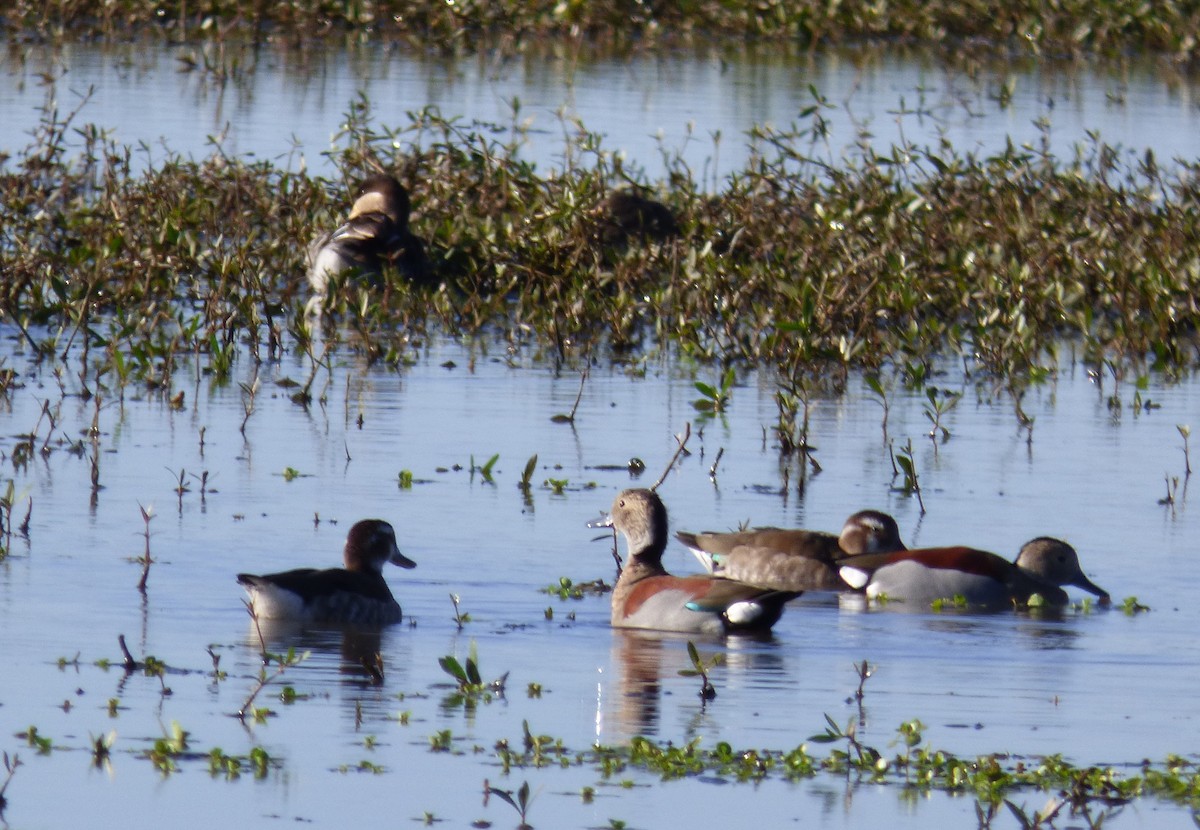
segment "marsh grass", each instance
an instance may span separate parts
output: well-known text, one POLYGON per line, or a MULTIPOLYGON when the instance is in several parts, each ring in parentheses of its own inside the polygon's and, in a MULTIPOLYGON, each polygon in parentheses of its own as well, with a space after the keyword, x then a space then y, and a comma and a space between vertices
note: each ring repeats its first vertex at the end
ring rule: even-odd
MULTIPOLYGON (((819 111, 785 129, 754 129, 750 161, 711 191, 676 157, 667 157, 667 180, 652 186, 581 124, 568 123, 563 167, 543 174, 523 158, 525 138, 516 101, 512 125, 467 124, 426 108, 395 128, 377 125, 366 98, 352 103, 332 158, 340 172, 335 182, 223 154, 137 165, 137 153, 48 104, 31 142, 0 166, 0 318, 16 327, 33 357, 57 367, 61 392, 121 404, 128 390, 183 405, 175 376, 185 360, 195 360, 213 387, 228 385, 239 360, 257 364, 289 352, 307 354, 312 371, 292 398, 302 407, 326 400, 335 354, 349 351, 369 363, 404 368, 432 333, 490 339, 586 373, 589 362, 604 358, 638 366, 649 354, 670 353, 729 378, 735 366, 768 367, 777 375, 780 450, 811 456, 806 433, 810 400, 843 391, 851 372, 865 371, 883 388, 925 389, 936 357, 956 356, 982 397, 1010 396, 1019 415, 1023 392, 1050 379, 1062 360, 1082 361, 1100 378, 1111 375, 1111 398, 1156 372, 1169 382, 1189 374, 1199 362, 1200 167, 1179 163, 1166 173, 1150 155, 1137 160, 1099 142, 1079 146, 1073 159, 1055 159, 1044 148, 1011 146, 989 157, 959 154, 951 147, 862 150, 836 162, 819 157, 819 111), (438 282, 414 286, 392 271, 373 285, 335 279, 321 320, 305 314, 304 247, 319 229, 342 221, 348 184, 375 170, 392 170, 413 193, 415 231, 427 238, 438 282), (682 235, 666 240, 607 237, 606 195, 632 184, 655 194, 676 217, 682 235)), ((703 400, 715 408, 729 399, 724 385, 703 400)), ((934 399, 936 432, 950 401, 934 399)), ((9 377, 0 394, 18 395, 22 386, 9 377)), ((53 419, 57 403, 46 402, 42 413, 53 419)))
MULTIPOLYGON (((124 39, 136 34, 204 44, 209 48, 184 53, 180 60, 182 69, 210 73, 217 84, 253 65, 253 59, 232 60, 222 53, 230 41, 278 42, 302 52, 314 42, 379 40, 451 53, 496 50, 513 53, 554 39, 565 45, 587 44, 624 50, 678 45, 717 38, 724 41, 779 40, 805 46, 870 41, 930 44, 949 53, 985 49, 1040 55, 1123 54, 1132 48, 1159 51, 1180 62, 1195 58, 1200 42, 1200 22, 1187 4, 1064 1, 1055 3, 962 4, 946 0, 903 0, 882 5, 859 0, 831 4, 809 0, 763 0, 754 3, 711 0, 683 3, 557 2, 553 0, 449 3, 424 3, 417 0, 358 0, 352 3, 311 0, 271 3, 212 0, 165 4, 144 0, 12 0, 0 22, 9 37, 34 35, 49 40, 88 36, 124 39)), ((1004 85, 996 95, 1002 102, 1012 89, 1004 85)))

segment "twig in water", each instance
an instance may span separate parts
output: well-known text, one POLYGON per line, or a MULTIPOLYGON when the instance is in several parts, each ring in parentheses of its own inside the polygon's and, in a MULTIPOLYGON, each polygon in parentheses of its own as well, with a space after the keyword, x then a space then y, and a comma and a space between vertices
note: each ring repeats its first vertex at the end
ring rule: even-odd
POLYGON ((691 435, 691 427, 690 422, 686 422, 684 432, 682 439, 676 436, 678 447, 659 479, 649 489, 654 491, 663 483, 681 454, 685 451, 686 444, 691 435))
POLYGON ((133 657, 127 647, 124 635, 120 634, 118 637, 119 646, 123 654, 123 668, 127 674, 131 674, 138 669, 139 663, 133 657))
POLYGON ((580 404, 584 388, 585 383, 589 375, 589 368, 585 367, 580 374, 580 384, 575 401, 569 414, 564 415, 560 413, 551 417, 551 421, 557 423, 574 423, 576 413, 580 404))
POLYGON ((715 459, 709 470, 709 477, 715 484, 716 478, 716 471, 724 452, 724 447, 719 448, 719 449, 715 459))

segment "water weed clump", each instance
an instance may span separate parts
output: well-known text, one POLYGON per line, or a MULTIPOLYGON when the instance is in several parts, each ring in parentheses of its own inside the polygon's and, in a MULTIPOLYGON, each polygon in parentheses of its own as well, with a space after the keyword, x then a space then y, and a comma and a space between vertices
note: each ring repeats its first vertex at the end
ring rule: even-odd
MULTIPOLYGON (((1180 164, 1168 172, 1147 157, 1135 161, 1096 140, 1062 161, 1039 147, 1010 147, 984 159, 948 148, 894 147, 833 160, 820 152, 818 114, 786 128, 755 128, 750 161, 710 191, 679 158, 667 157, 668 179, 654 185, 581 124, 567 123, 562 167, 542 173, 522 157, 526 137, 516 101, 512 125, 467 125, 425 108, 397 128, 377 125, 366 98, 353 102, 331 155, 340 172, 336 183, 224 154, 135 165, 135 152, 49 103, 31 143, 0 166, 0 270, 0 320, 14 326, 36 359, 60 367, 60 391, 99 401, 122 401, 129 390, 183 407, 176 375, 184 360, 196 360, 213 387, 229 385, 240 362, 256 365, 289 353, 307 356, 310 373, 291 398, 302 407, 325 402, 341 354, 403 370, 432 333, 496 340, 514 357, 526 351, 579 370, 581 398, 590 363, 603 357, 637 368, 646 357, 665 352, 717 369, 717 383, 698 382, 702 415, 717 415, 729 407, 737 366, 765 366, 776 374, 779 449, 815 463, 807 437, 808 410, 816 396, 842 393, 852 370, 869 372, 882 402, 894 382, 927 394, 932 432, 944 440, 955 397, 929 385, 936 357, 959 357, 966 381, 1012 396, 1017 413, 1025 391, 1052 378, 1067 346, 1073 358, 1119 385, 1153 371, 1172 381, 1200 365, 1200 272, 1190 240, 1200 236, 1199 167, 1180 164), (320 319, 308 314, 303 243, 342 216, 347 185, 376 170, 392 170, 413 195, 413 227, 428 239, 435 284, 415 285, 389 267, 375 283, 333 279, 320 319), (665 239, 607 234, 609 196, 632 183, 654 194, 677 221, 679 234, 665 239), (66 151, 69 132, 83 136, 75 156, 66 151)), ((255 381, 241 385, 247 426, 254 412, 255 381)), ((42 419, 56 417, 56 404, 47 402, 42 419)), ((489 464, 471 468, 489 479, 489 464)), ((25 457, 39 448, 30 436, 25 457)))

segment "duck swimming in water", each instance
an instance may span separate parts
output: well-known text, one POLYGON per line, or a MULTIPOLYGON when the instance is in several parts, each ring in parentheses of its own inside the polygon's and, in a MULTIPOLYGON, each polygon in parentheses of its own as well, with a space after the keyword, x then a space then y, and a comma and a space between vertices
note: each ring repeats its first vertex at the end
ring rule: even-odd
POLYGON ((1047 605, 1064 606, 1070 601, 1063 586, 1077 587, 1097 596, 1102 606, 1110 603, 1110 595, 1084 575, 1074 548, 1062 540, 1050 537, 1038 537, 1026 543, 1012 563, 994 553, 963 547, 933 548, 851 556, 841 561, 840 576, 853 587, 864 591, 869 599, 884 597, 909 603, 918 608, 927 608, 935 600, 961 598, 967 606, 1001 608, 1028 604, 1036 593, 1047 605))
POLYGON ((876 510, 863 510, 849 516, 839 535, 817 531, 763 527, 731 532, 676 532, 676 538, 689 548, 709 573, 760 587, 788 591, 842 591, 851 589, 839 574, 840 564, 854 554, 889 552, 905 549, 895 518, 876 510))
POLYGON ((770 590, 708 575, 681 577, 667 574, 661 561, 667 542, 667 512, 659 497, 650 489, 628 489, 617 495, 607 520, 591 525, 611 527, 625 536, 629 556, 612 593, 611 623, 613 627, 650 629, 701 634, 715 634, 768 631, 781 616, 784 604, 799 594, 792 592, 770 590))
POLYGON ((237 580, 249 594, 252 612, 257 618, 308 622, 380 625, 396 623, 402 619, 402 612, 382 575, 383 566, 389 562, 410 570, 417 564, 399 552, 393 527, 385 520, 371 519, 358 522, 350 529, 344 548, 344 567, 327 569, 302 568, 266 575, 238 574, 237 580))

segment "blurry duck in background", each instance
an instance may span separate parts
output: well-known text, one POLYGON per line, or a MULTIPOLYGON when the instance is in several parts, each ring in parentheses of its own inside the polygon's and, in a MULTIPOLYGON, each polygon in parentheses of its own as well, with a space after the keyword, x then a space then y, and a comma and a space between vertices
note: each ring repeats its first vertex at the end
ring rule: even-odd
POLYGON ((602 241, 607 244, 625 243, 632 239, 662 241, 680 235, 681 231, 675 216, 667 206, 642 194, 631 188, 623 188, 610 192, 599 208, 601 226, 600 233, 602 241))
POLYGON ((405 278, 414 282, 422 282, 429 278, 430 267, 423 240, 409 231, 410 201, 408 191, 391 175, 377 174, 366 178, 356 190, 348 221, 334 231, 321 234, 310 245, 308 251, 308 280, 315 294, 308 310, 318 309, 326 294, 330 278, 350 271, 376 279, 388 265, 393 267, 405 278))

